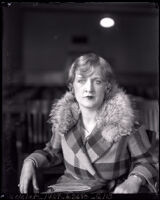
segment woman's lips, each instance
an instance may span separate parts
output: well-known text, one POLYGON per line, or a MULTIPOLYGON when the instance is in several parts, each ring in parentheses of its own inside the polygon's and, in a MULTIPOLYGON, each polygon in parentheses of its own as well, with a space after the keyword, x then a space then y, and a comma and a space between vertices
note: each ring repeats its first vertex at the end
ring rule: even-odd
POLYGON ((96 96, 86 96, 83 98, 92 99, 96 96))

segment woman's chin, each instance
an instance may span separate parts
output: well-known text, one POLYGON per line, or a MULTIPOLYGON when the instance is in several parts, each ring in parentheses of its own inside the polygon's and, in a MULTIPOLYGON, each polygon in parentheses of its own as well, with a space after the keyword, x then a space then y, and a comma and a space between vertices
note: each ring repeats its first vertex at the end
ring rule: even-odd
POLYGON ((93 103, 84 103, 86 104, 81 104, 82 107, 89 109, 93 109, 98 108, 96 107, 98 106, 93 103))

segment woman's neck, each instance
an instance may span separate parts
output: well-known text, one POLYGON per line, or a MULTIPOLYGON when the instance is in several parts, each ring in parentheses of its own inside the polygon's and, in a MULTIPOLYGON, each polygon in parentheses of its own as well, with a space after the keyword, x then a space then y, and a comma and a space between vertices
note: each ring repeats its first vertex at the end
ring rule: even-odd
POLYGON ((95 110, 85 109, 81 109, 81 112, 83 121, 88 122, 88 123, 91 122, 96 121, 97 111, 95 110))
POLYGON ((96 121, 97 111, 95 110, 81 109, 81 114, 83 125, 85 129, 86 131, 87 129, 88 134, 90 134, 96 125, 96 121))

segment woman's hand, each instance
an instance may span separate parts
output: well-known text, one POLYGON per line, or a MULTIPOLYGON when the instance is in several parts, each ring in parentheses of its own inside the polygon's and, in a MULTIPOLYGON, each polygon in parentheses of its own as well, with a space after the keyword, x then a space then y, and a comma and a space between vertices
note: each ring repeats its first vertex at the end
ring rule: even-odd
POLYGON ((24 162, 21 172, 19 186, 20 193, 27 193, 28 191, 29 183, 32 182, 33 190, 36 192, 40 191, 39 190, 38 184, 37 183, 36 174, 35 167, 32 161, 33 160, 28 160, 24 162))
POLYGON ((120 193, 118 194, 125 193, 123 194, 132 193, 138 193, 139 189, 141 185, 142 181, 140 177, 134 176, 130 175, 132 176, 127 177, 129 178, 124 181, 124 182, 117 186, 113 192, 114 193, 120 193))

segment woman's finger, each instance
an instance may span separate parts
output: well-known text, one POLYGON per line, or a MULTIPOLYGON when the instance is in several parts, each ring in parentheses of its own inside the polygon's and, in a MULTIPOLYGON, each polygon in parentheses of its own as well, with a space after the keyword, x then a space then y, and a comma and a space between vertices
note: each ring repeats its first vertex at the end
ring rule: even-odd
POLYGON ((29 180, 28 179, 24 181, 23 188, 23 193, 27 193, 28 192, 29 180))
POLYGON ((19 187, 20 192, 23 193, 27 193, 28 192, 28 188, 30 180, 26 178, 27 179, 24 179, 20 182, 19 187))
POLYGON ((39 192, 39 188, 37 182, 37 180, 34 174, 32 181, 33 187, 35 191, 35 192, 39 192))

